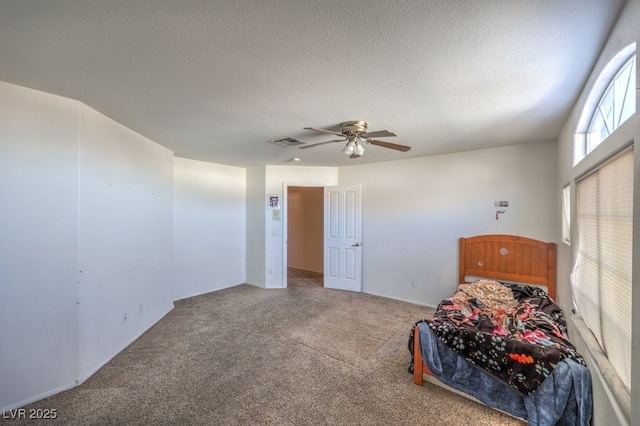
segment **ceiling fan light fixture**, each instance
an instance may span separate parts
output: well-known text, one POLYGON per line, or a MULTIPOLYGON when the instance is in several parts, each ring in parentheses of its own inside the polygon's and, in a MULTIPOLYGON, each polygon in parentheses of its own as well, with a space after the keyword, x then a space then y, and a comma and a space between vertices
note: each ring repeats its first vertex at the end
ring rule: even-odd
POLYGON ((340 139, 301 146, 298 148, 303 149, 311 148, 331 143, 348 141, 341 151, 351 158, 358 158, 365 152, 364 143, 404 152, 410 151, 411 146, 398 144, 376 139, 373 138, 384 138, 398 136, 393 132, 386 130, 367 132, 367 123, 363 121, 349 121, 341 123, 340 131, 311 127, 305 127, 305 129, 344 137, 340 139))
POLYGON ((351 155, 355 153, 356 153, 357 147, 357 141, 354 139, 349 139, 348 143, 346 145, 343 150, 344 155, 351 155))

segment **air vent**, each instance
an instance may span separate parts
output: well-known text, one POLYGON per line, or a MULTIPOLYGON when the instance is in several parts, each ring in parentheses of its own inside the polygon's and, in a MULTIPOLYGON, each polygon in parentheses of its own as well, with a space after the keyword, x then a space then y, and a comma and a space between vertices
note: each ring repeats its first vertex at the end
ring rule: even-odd
POLYGON ((299 140, 290 137, 286 137, 284 138, 269 140, 270 143, 273 143, 281 146, 288 147, 296 146, 305 144, 305 143, 299 140))

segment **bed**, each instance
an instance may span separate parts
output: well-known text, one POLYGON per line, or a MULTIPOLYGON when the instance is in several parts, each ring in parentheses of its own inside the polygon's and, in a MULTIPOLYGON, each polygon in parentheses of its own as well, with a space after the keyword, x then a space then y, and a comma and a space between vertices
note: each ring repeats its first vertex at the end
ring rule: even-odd
POLYGON ((567 338, 566 324, 561 310, 554 300, 556 293, 556 245, 528 238, 508 235, 483 235, 459 240, 459 284, 455 294, 441 302, 433 316, 415 323, 411 329, 408 345, 412 356, 410 367, 416 385, 423 386, 423 379, 526 421, 532 425, 588 425, 592 416, 591 377, 582 358, 567 338))

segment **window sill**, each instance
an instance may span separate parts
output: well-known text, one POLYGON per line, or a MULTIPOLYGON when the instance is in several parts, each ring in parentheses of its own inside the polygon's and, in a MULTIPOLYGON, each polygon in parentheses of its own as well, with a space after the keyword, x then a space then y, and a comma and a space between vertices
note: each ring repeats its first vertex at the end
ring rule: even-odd
MULTIPOLYGON (((630 424, 631 400, 631 395, 629 391, 618 376, 610 362, 606 357, 600 346, 590 330, 588 329, 581 316, 577 315, 570 316, 571 330, 571 340, 576 346, 578 350, 583 356, 589 367, 593 381, 599 380, 604 388, 605 394, 609 404, 618 417, 621 424, 630 424)), ((594 404, 596 398, 602 398, 603 396, 594 395, 594 404)))

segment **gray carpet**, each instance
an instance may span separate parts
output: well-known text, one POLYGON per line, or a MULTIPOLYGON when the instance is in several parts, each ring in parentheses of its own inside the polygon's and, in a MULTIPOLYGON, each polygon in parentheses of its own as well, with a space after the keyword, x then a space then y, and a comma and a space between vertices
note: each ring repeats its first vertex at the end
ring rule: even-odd
POLYGON ((287 272, 287 287, 323 287, 323 273, 305 270, 296 268, 288 267, 287 272))
MULTIPOLYGON (((366 294, 309 287, 265 290, 247 284, 176 302, 176 308, 80 386, 24 408, 56 408, 58 416, 56 424, 87 425, 384 425, 523 425, 519 421, 427 383, 423 387, 415 386, 407 369, 410 358, 407 348, 407 338, 412 323, 431 314, 431 309, 366 294)), ((27 423, 0 420, 8 424, 27 423)), ((41 420, 32 422, 40 425, 48 423, 41 420)))

